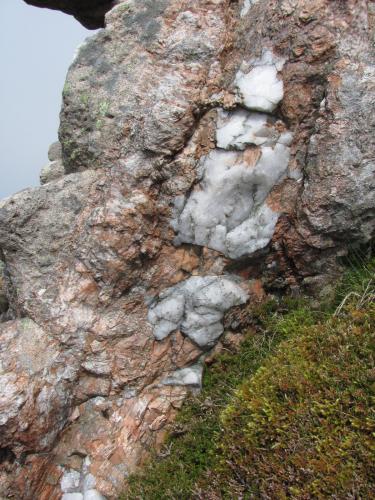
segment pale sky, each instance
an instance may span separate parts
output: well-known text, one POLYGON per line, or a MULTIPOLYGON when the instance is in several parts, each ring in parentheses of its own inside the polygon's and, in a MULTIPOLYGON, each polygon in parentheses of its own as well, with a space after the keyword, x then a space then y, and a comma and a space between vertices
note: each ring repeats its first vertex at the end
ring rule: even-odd
POLYGON ((57 140, 57 133, 62 91, 67 70, 72 61, 75 50, 80 43, 94 32, 85 29, 72 17, 56 11, 27 6, 22 0, 0 0, 0 18, 1 22, 0 39, 1 68, 0 77, 0 199, 10 195, 27 187, 39 185, 39 171, 47 162, 48 145, 57 140))

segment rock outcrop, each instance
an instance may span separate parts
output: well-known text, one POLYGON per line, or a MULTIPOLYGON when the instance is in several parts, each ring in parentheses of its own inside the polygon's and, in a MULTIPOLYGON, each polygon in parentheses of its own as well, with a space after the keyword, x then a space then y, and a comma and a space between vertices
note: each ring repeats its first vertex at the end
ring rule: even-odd
MULTIPOLYGON (((150 449, 161 444, 167 424, 172 421, 188 392, 200 388, 203 360, 223 335, 223 316, 232 306, 241 306, 263 287, 273 292, 304 291, 319 293, 340 271, 339 259, 352 247, 367 242, 374 236, 375 184, 373 154, 374 56, 372 52, 373 4, 364 0, 315 0, 244 0, 128 0, 120 2, 106 14, 105 28, 82 45, 68 73, 64 89, 59 136, 62 152, 54 148, 40 188, 25 190, 0 203, 0 320, 0 495, 28 499, 68 499, 117 498, 127 475, 143 462, 150 449)), ((86 11, 87 2, 31 2, 65 10, 93 26, 99 23, 95 6, 86 11)))
POLYGON ((49 163, 45 165, 42 169, 40 173, 40 183, 45 184, 52 181, 60 178, 65 175, 65 171, 64 166, 62 160, 62 151, 60 142, 56 142, 51 145, 49 149, 48 154, 49 163))
POLYGON ((116 0, 23 0, 28 4, 39 7, 52 9, 56 10, 60 10, 75 17, 82 25, 89 29, 95 29, 104 27, 104 20, 106 12, 114 5, 116 4, 116 0))

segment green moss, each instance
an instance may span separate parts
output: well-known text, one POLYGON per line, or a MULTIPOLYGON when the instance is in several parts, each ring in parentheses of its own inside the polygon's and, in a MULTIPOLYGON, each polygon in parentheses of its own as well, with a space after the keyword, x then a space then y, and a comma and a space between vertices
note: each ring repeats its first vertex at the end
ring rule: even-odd
POLYGON ((108 101, 104 100, 99 102, 97 110, 97 118, 95 122, 95 126, 96 130, 100 130, 103 128, 105 121, 104 123, 104 118, 109 115, 109 111, 110 105, 108 101))
POLYGON ((101 130, 104 124, 103 120, 101 119, 97 119, 95 122, 95 126, 96 130, 101 130))
POLYGON ((109 102, 107 101, 102 101, 99 103, 98 110, 98 115, 102 117, 105 117, 109 110, 109 102))
POLYGON ((87 93, 83 93, 81 94, 80 95, 80 102, 83 104, 81 105, 87 106, 89 102, 89 95, 87 93))
POLYGON ((348 309, 343 318, 332 318, 323 323, 296 329, 288 340, 282 342, 274 356, 267 360, 254 376, 244 382, 231 403, 222 414, 222 422, 225 429, 220 441, 220 460, 210 478, 210 483, 202 482, 207 488, 225 495, 230 493, 231 485, 244 492, 251 491, 263 498, 268 496, 304 498, 321 498, 333 495, 343 498, 352 491, 360 498, 370 498, 370 493, 375 484, 370 478, 374 470, 372 464, 371 433, 375 431, 374 416, 371 410, 371 371, 373 364, 375 317, 375 307, 369 307, 362 311, 348 309), (234 478, 233 469, 237 471, 234 478))
POLYGON ((70 83, 66 82, 65 82, 62 93, 63 97, 67 96, 69 95, 71 91, 71 87, 70 83))
POLYGON ((121 4, 120 4, 118 8, 122 10, 123 11, 129 11, 131 10, 130 5, 129 5, 125 3, 121 4))
POLYGON ((257 333, 250 331, 245 335, 245 339, 238 353, 228 353, 220 356, 212 366, 205 372, 202 393, 186 402, 168 439, 161 455, 169 455, 160 460, 160 456, 154 456, 145 467, 142 474, 131 476, 129 480, 130 488, 123 494, 123 499, 147 498, 152 499, 176 498, 181 499, 190 498, 197 482, 216 462, 216 442, 222 430, 220 415, 233 396, 235 390, 244 378, 255 372, 265 358, 270 355, 285 335, 285 328, 275 332, 267 330, 267 323, 271 324, 277 317, 281 317, 280 306, 275 302, 271 301, 253 311, 254 319, 260 326, 257 333))
POLYGON ((345 305, 337 309, 339 302, 323 307, 324 312, 314 311, 305 302, 285 301, 281 304, 271 301, 252 312, 258 325, 256 334, 249 331, 239 353, 223 355, 205 374, 203 393, 186 403, 167 442, 163 457, 155 457, 147 464, 142 473, 131 477, 129 488, 122 499, 259 498, 371 498, 375 490, 374 459, 374 414, 372 408, 374 384, 374 347, 375 313, 372 263, 353 271, 343 279, 336 298, 345 305))

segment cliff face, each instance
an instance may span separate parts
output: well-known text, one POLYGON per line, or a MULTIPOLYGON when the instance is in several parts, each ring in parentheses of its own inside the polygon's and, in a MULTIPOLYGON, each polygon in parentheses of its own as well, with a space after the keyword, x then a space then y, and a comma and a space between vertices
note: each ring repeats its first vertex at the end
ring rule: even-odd
MULTIPOLYGON (((221 339, 225 311, 253 299, 261 290, 319 292, 340 272, 339 259, 352 246, 370 241, 374 234, 374 62, 371 50, 374 3, 363 0, 299 0, 234 2, 227 0, 129 0, 119 3, 106 14, 106 28, 87 41, 70 68, 64 89, 60 131, 61 154, 55 145, 41 188, 26 190, 0 203, 1 278, 0 283, 0 442, 1 452, 0 495, 14 494, 17 498, 116 498, 127 476, 162 439, 165 425, 172 420, 188 391, 200 388, 203 358, 221 339)), ((73 13, 78 19, 86 19, 85 9, 72 11, 71 2, 33 2, 73 13)))

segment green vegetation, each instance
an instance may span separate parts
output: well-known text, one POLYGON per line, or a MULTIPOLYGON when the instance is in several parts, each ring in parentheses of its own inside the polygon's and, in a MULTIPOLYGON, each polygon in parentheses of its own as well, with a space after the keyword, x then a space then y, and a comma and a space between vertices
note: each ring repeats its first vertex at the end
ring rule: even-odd
POLYGON ((80 101, 82 105, 86 107, 88 105, 89 101, 89 95, 87 93, 83 92, 84 93, 80 94, 80 101))
POLYGON ((97 130, 101 130, 104 124, 104 119, 107 115, 109 111, 109 102, 104 100, 105 101, 100 101, 99 104, 97 114, 98 118, 96 119, 95 126, 97 130))
POLYGON ((63 90, 62 93, 63 97, 65 97, 69 95, 71 91, 71 85, 66 81, 64 84, 63 90))
POLYGON ((99 116, 105 117, 109 110, 109 102, 104 100, 99 103, 98 112, 99 116))
POLYGON ((130 5, 123 3, 124 4, 119 4, 118 8, 122 10, 123 11, 130 11, 131 9, 130 5))
POLYGON ((250 313, 255 317, 256 332, 248 332, 239 353, 222 355, 206 373, 202 393, 186 403, 161 455, 150 460, 143 472, 130 478, 130 487, 122 499, 178 499, 287 498, 304 499, 327 498, 372 498, 375 492, 374 445, 375 424, 373 406, 375 374, 374 358, 375 304, 375 262, 351 269, 338 288, 336 302, 330 305, 324 304, 321 311, 312 311, 307 302, 285 301, 279 304, 273 301, 250 313))

